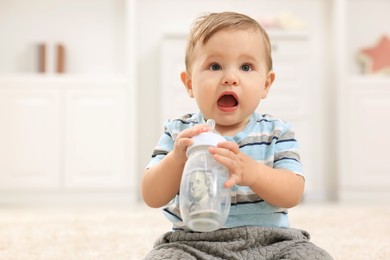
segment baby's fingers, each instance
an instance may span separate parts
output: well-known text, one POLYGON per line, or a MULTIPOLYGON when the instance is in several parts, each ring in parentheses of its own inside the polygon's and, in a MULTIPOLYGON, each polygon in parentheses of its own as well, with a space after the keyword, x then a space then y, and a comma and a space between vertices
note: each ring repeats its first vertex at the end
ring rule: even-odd
POLYGON ((196 125, 196 126, 184 130, 177 135, 175 139, 175 147, 179 148, 181 151, 185 151, 189 145, 190 146, 192 143, 192 142, 191 138, 203 132, 205 132, 209 130, 210 129, 206 126, 208 125, 196 125))
POLYGON ((235 185, 239 183, 240 179, 238 175, 232 174, 231 174, 230 178, 224 183, 224 187, 228 189, 229 189, 235 185))
POLYGON ((216 153, 213 155, 215 160, 222 164, 227 168, 228 168, 229 172, 237 172, 238 168, 238 165, 236 160, 235 159, 235 154, 227 150, 226 150, 223 155, 221 154, 216 153))
POLYGON ((182 138, 192 138, 192 137, 197 135, 203 132, 205 132, 209 131, 209 129, 207 125, 203 124, 201 125, 197 125, 191 128, 186 129, 179 133, 177 137, 177 139, 182 138))
POLYGON ((189 138, 179 138, 177 141, 178 146, 183 148, 184 149, 192 144, 192 140, 189 138))
POLYGON ((234 154, 238 154, 239 152, 239 145, 238 147, 237 143, 229 141, 226 141, 218 143, 218 148, 223 148, 228 150, 234 153, 234 154))

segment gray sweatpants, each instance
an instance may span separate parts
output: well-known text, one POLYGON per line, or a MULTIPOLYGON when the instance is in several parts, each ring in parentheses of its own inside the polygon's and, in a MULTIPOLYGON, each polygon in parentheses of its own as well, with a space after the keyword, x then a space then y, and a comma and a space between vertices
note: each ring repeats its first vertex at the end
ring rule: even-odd
POLYGON ((254 259, 258 260, 269 259, 303 259, 307 260, 316 259, 333 259, 329 254, 309 241, 310 237, 306 231, 296 229, 292 229, 267 227, 247 227, 228 228, 211 232, 201 233, 196 232, 180 231, 169 232, 160 237, 155 243, 153 250, 143 259, 147 260, 151 259, 155 260, 166 259, 174 260, 192 259, 196 260, 223 259, 223 260, 232 259, 249 260, 254 259))

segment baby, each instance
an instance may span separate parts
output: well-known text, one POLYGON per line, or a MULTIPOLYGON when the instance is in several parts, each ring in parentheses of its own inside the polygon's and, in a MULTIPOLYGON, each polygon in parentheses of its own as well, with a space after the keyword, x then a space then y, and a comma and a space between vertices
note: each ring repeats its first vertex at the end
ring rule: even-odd
POLYGON ((190 97, 194 98, 199 108, 198 112, 188 114, 180 118, 168 120, 165 125, 165 130, 158 143, 142 178, 142 195, 146 204, 152 207, 165 207, 163 213, 172 221, 174 230, 163 235, 144 259, 325 259, 332 259, 329 254, 309 241, 309 234, 305 231, 289 228, 288 213, 287 209, 296 206, 302 198, 305 182, 298 152, 298 145, 290 126, 282 121, 271 116, 257 113, 256 109, 262 99, 266 98, 275 78, 272 63, 270 42, 267 34, 257 21, 245 15, 232 12, 208 14, 197 19, 190 32, 185 59, 186 71, 181 73, 181 79, 190 97), (191 231, 186 227, 181 218, 178 196, 183 169, 187 159, 185 150, 192 144, 191 137, 209 130, 205 123, 208 119, 214 119, 216 123, 216 130, 228 140, 208 149, 214 158, 228 169, 230 176, 223 186, 231 191, 231 209, 224 227, 217 231, 201 233, 191 231))

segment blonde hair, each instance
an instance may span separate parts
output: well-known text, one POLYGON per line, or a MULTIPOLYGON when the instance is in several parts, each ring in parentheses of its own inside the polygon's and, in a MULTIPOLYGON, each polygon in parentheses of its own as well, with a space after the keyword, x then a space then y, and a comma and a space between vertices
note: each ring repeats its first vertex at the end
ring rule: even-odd
POLYGON ((250 30, 259 32, 264 42, 266 58, 266 63, 269 70, 272 70, 271 44, 267 33, 256 20, 253 19, 246 15, 233 12, 223 12, 219 13, 212 13, 200 17, 195 20, 190 31, 190 33, 187 44, 185 59, 186 70, 190 73, 191 67, 191 61, 193 53, 198 43, 205 44, 216 33, 223 30, 250 30))

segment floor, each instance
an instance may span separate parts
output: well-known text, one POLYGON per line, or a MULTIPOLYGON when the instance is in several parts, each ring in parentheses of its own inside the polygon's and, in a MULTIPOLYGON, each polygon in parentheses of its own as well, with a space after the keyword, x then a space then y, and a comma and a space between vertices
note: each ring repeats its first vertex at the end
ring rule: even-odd
MULTIPOLYGON (((137 259, 141 259, 152 247, 154 240, 160 235, 170 229, 170 224, 163 216, 160 209, 152 209, 140 204, 134 205, 97 206, 35 207, 0 207, 0 259, 137 259)), ((292 227, 304 229, 310 232, 312 238, 312 242, 325 249, 336 259, 390 259, 390 205, 371 206, 367 205, 323 204, 304 204, 290 210, 290 219, 292 227)))

